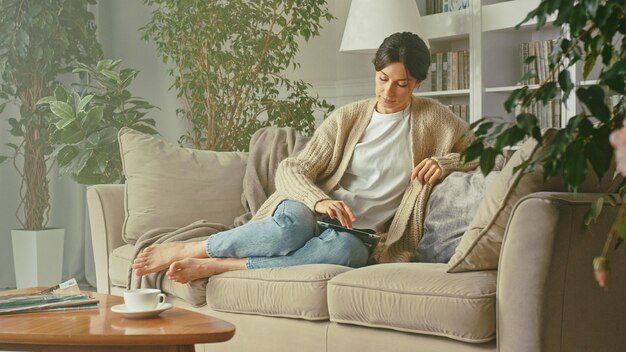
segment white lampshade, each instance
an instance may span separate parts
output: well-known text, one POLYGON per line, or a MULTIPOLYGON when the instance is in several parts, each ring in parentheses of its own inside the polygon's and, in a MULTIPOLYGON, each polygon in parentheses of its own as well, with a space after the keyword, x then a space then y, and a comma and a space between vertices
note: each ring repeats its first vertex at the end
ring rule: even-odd
POLYGON ((430 48, 426 34, 421 27, 420 13, 415 0, 352 0, 339 52, 368 53, 374 53, 382 43, 385 38, 396 32, 411 32, 420 36, 426 44, 430 48))

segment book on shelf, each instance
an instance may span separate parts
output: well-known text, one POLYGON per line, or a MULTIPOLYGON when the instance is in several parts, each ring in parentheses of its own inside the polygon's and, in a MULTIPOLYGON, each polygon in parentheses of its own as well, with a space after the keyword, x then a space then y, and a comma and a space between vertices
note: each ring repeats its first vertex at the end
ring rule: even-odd
POLYGON ((469 51, 464 50, 456 51, 442 53, 437 53, 431 54, 431 86, 432 91, 460 90, 469 89, 469 51))
POLYGON ((455 114, 465 121, 469 123, 469 110, 467 104, 454 104, 446 106, 455 114))
MULTIPOLYGON (((544 104, 540 102, 531 104, 528 108, 526 112, 534 115, 537 117, 540 129, 551 128, 561 128, 561 104, 559 99, 554 99, 547 103, 549 104, 544 104)), ((518 105, 515 110, 515 116, 519 115, 522 111, 521 107, 518 105)))
POLYGON ((96 308, 99 300, 86 293, 82 293, 78 287, 75 278, 61 284, 39 291, 24 293, 4 295, 0 295, 0 315, 21 313, 49 311, 60 311, 86 309, 92 309, 96 308))
POLYGON ((530 70, 534 70, 536 74, 535 77, 521 81, 520 84, 527 85, 539 84, 549 79, 550 77, 549 59, 550 53, 554 50, 555 40, 546 40, 544 41, 537 41, 520 44, 519 52, 520 60, 520 77, 524 77, 530 70), (535 61, 529 63, 525 62, 527 58, 535 56, 535 61))

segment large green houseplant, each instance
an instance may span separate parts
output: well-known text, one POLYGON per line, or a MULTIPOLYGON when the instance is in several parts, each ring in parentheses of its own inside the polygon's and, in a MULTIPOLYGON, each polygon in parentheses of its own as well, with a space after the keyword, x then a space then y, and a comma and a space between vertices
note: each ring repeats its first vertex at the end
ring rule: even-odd
POLYGON ((48 138, 48 130, 51 114, 36 104, 42 97, 52 94, 52 90, 60 75, 70 71, 77 61, 89 63, 94 62, 102 56, 101 47, 96 38, 96 28, 93 14, 87 10, 87 5, 94 4, 95 0, 0 0, 0 73, 0 111, 9 102, 19 107, 19 117, 9 118, 10 132, 20 142, 7 144, 13 151, 12 158, 22 180, 21 202, 18 208, 18 220, 24 229, 37 230, 45 228, 49 209, 48 171, 51 164, 49 157, 51 150, 48 138), (19 215, 19 209, 23 206, 23 217, 19 215), (18 165, 23 159, 23 165, 18 165))
POLYGON ((299 80, 288 79, 285 75, 286 70, 299 67, 294 60, 301 39, 307 40, 319 34, 322 19, 329 21, 334 17, 328 12, 326 0, 274 0, 240 1, 216 0, 212 1, 144 0, 153 7, 152 19, 144 28, 143 40, 155 40, 159 52, 165 62, 171 62, 172 68, 169 72, 174 78, 173 86, 182 100, 184 106, 176 112, 191 124, 191 131, 181 137, 181 142, 199 149, 222 150, 247 150, 251 135, 261 127, 270 125, 291 126, 306 134, 312 133, 314 126, 314 112, 319 109, 325 117, 333 107, 307 92, 311 85, 299 80))
MULTIPOLYGON (((549 59, 550 76, 535 91, 523 86, 513 91, 505 103, 505 110, 510 113, 520 104, 522 112, 509 122, 497 122, 490 119, 482 119, 471 125, 478 139, 463 153, 467 161, 480 157, 480 165, 483 173, 489 172, 494 166, 495 157, 526 138, 534 138, 543 141, 537 117, 528 110, 532 103, 545 104, 557 97, 565 101, 570 94, 575 94, 581 111, 570 119, 549 143, 547 150, 520 166, 522 174, 539 166, 543 167, 545 179, 550 178, 562 170, 564 182, 574 192, 587 176, 587 164, 591 165, 596 175, 600 178, 608 171, 614 152, 609 143, 609 136, 611 132, 621 127, 625 114, 624 98, 626 82, 626 43, 623 39, 626 32, 626 0, 577 0, 573 1, 543 0, 517 27, 533 19, 537 20, 537 30, 547 25, 548 18, 552 15, 557 16, 552 25, 561 28, 562 34, 557 41, 549 59), (582 66, 582 80, 586 80, 597 62, 601 67, 597 83, 586 86, 575 86, 576 80, 571 76, 569 68, 576 64, 582 66), (611 103, 605 97, 609 91, 620 96, 611 103)), ((607 251, 613 240, 613 233, 618 235, 617 246, 626 239, 626 222, 620 217, 610 233, 604 251, 593 263, 600 285, 605 285, 608 268, 607 251)), ((586 220, 587 224, 599 215, 603 201, 599 199, 594 204, 586 220)), ((521 80, 536 76, 536 72, 532 71, 521 80)), ((531 63, 536 57, 530 57, 527 63, 531 63)))
POLYGON ((97 40, 93 14, 86 7, 96 2, 92 0, 0 0, 0 111, 9 102, 19 108, 19 116, 9 118, 10 133, 19 142, 6 144, 13 149, 13 154, 4 158, 12 161, 21 178, 20 199, 16 214, 22 229, 12 231, 12 243, 17 287, 24 287, 56 284, 61 280, 64 239, 64 229, 47 229, 50 201, 48 173, 53 164, 50 155, 52 151, 48 131, 51 114, 36 104, 39 99, 50 94, 60 76, 69 71, 76 62, 94 62, 103 55, 97 40))

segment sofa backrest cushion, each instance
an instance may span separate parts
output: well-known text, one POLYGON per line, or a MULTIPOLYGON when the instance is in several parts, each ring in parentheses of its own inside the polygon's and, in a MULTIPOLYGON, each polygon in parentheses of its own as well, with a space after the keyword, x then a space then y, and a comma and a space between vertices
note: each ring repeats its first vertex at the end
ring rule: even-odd
MULTIPOLYGON (((547 144, 555 135, 558 130, 550 129, 544 135, 544 144, 539 146, 533 138, 528 140, 516 151, 490 186, 481 202, 475 215, 448 264, 448 272, 460 272, 476 270, 497 269, 502 240, 514 205, 523 197, 531 193, 544 191, 561 192, 567 191, 561 175, 555 176, 544 183, 543 176, 543 167, 537 167, 534 171, 524 175, 516 185, 515 181, 520 171, 514 172, 515 168, 530 158, 540 154, 547 148, 547 144)), ((579 192, 609 192, 614 191, 621 180, 613 180, 614 168, 604 175, 603 179, 599 182, 593 171, 589 168, 585 182, 579 186, 579 192)))
POLYGON ((179 147, 149 135, 127 128, 122 128, 118 136, 126 182, 124 203, 125 209, 125 219, 122 232, 124 240, 133 245, 141 235, 154 228, 161 227, 179 228, 201 219, 205 219, 211 222, 231 225, 234 218, 244 212, 241 202, 242 184, 247 157, 247 153, 206 151, 179 147))

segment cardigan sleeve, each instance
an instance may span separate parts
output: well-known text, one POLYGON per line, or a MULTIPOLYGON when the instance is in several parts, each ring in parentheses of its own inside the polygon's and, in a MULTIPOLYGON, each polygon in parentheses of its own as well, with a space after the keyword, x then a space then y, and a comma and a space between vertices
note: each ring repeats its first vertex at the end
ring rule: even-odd
POLYGON ((318 176, 328 167, 333 155, 333 146, 327 135, 329 128, 328 124, 323 124, 314 135, 304 148, 297 156, 287 158, 279 164, 275 178, 276 190, 286 197, 290 199, 299 201, 303 203, 313 211, 316 203, 325 199, 329 199, 329 196, 320 189, 315 183, 318 176))
POLYGON ((479 160, 472 161, 464 164, 461 159, 461 153, 471 144, 474 139, 474 135, 467 124, 451 113, 450 109, 444 108, 446 113, 450 114, 449 127, 453 132, 452 148, 445 154, 431 157, 431 159, 435 160, 443 171, 442 179, 454 171, 467 171, 474 170, 479 164, 479 160))
POLYGON ((442 178, 455 171, 462 171, 464 172, 476 169, 479 164, 478 159, 464 164, 461 159, 461 153, 470 145, 474 138, 469 133, 460 138, 454 146, 450 153, 440 156, 430 157, 437 162, 443 172, 442 178))

